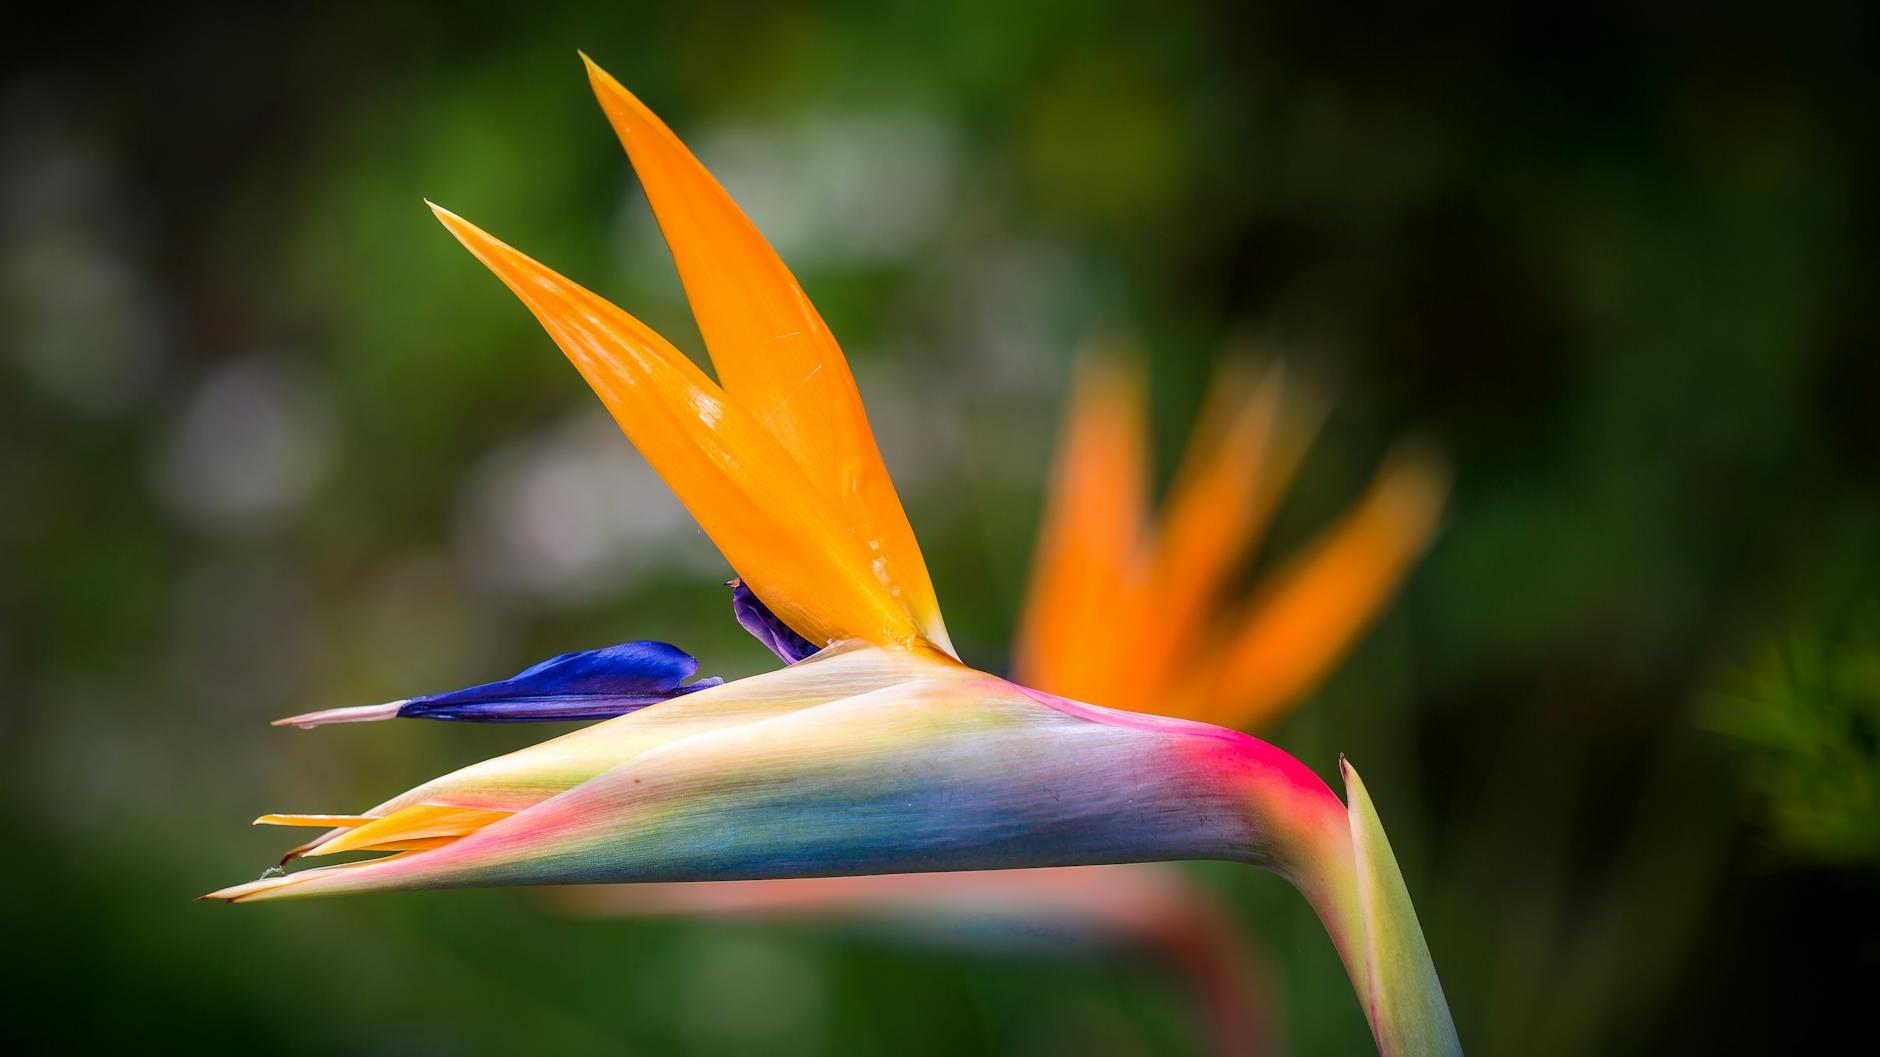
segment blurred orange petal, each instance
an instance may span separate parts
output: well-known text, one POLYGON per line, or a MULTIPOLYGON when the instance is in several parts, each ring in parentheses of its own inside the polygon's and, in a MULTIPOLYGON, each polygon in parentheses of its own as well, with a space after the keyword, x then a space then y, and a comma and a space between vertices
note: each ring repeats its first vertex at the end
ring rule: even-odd
POLYGON ((928 640, 952 653, 929 574, 915 537, 880 454, 851 371, 837 343, 787 267, 721 185, 672 132, 628 90, 584 55, 592 87, 638 174, 669 247, 724 391, 780 442, 821 497, 867 551, 873 569, 890 595, 903 602, 928 640))
POLYGON ((1242 729, 1260 724, 1310 690, 1380 612, 1433 535, 1447 488, 1448 473, 1439 459, 1421 450, 1399 453, 1384 466, 1354 511, 1271 577, 1256 594, 1238 628, 1215 661, 1197 668, 1208 673, 1214 690, 1198 717, 1242 729))
POLYGON ((1285 381, 1278 367, 1257 375, 1244 369, 1227 368, 1216 378, 1196 429, 1162 508, 1146 580, 1132 605, 1134 669, 1130 685, 1116 687, 1117 702, 1152 700, 1165 689, 1196 638, 1206 632, 1211 611, 1238 562, 1251 553, 1283 488, 1284 456, 1304 445, 1291 436, 1297 424, 1282 414, 1285 381))
POLYGON ((1090 362, 1079 373, 1051 478, 1027 602, 1015 643, 1014 678, 1057 694, 1087 701, 1114 701, 1111 675, 1127 666, 1127 638, 1134 624, 1124 609, 1139 572, 1148 469, 1143 385, 1140 371, 1112 360, 1090 362))

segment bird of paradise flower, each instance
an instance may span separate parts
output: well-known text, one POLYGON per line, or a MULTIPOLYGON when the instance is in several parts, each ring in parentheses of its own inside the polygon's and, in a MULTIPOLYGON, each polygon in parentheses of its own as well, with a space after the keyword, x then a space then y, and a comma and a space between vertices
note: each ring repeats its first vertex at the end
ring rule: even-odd
MULTIPOLYGON (((1431 536, 1446 484, 1440 463, 1416 446, 1391 457, 1355 508, 1236 605, 1231 576, 1252 555, 1313 434, 1323 404, 1275 367, 1259 373, 1233 366, 1217 380, 1158 517, 1146 514, 1147 428, 1141 372, 1106 354, 1081 371, 1061 439, 1012 678, 1026 685, 1103 705, 1155 700, 1154 711, 1248 730, 1267 723, 1308 692, 1380 611, 1431 536), (1244 678, 1201 680, 1183 674, 1224 670, 1244 673, 1244 678), (1186 692, 1163 698, 1156 691, 1173 684, 1186 692)), ((961 936, 973 946, 1022 944, 1033 934, 1153 952, 1176 975, 1215 1054, 1279 1053, 1279 1026, 1264 993, 1255 949, 1208 890, 1171 865, 1147 863, 1055 869, 595 886, 566 890, 562 904, 585 915, 878 921, 928 939, 961 936), (971 924, 964 932, 930 928, 940 921, 971 924)), ((739 586, 734 598, 741 621, 788 664, 814 652, 739 586)))
POLYGON ((260 879, 209 896, 242 902, 357 892, 498 885, 741 879, 1060 866, 1199 858, 1247 861, 1285 876, 1317 911, 1345 965, 1382 1053, 1459 1053, 1451 1019, 1402 877, 1361 779, 1341 760, 1348 805, 1305 765, 1264 741, 1201 723, 1089 705, 980 672, 960 662, 948 638, 924 560, 878 451, 850 370, 832 336, 786 267, 709 173, 638 99, 589 61, 589 77, 647 190, 720 379, 715 382, 646 325, 440 207, 435 215, 529 307, 730 563, 766 614, 818 652, 781 670, 721 685, 686 684, 697 664, 674 649, 647 643, 555 658, 500 683, 373 708, 295 717, 302 723, 415 716, 504 720, 620 713, 578 731, 442 776, 357 815, 273 815, 263 821, 328 829, 303 852, 378 851, 382 857, 260 879))

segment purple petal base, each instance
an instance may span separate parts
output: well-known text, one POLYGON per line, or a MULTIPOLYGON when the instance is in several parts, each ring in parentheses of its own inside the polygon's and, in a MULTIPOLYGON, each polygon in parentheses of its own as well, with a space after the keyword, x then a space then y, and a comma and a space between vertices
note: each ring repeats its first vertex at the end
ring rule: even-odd
POLYGON ((726 584, 733 589, 733 609, 739 624, 787 664, 792 664, 819 652, 820 648, 794 631, 771 611, 740 579, 733 579, 726 584))

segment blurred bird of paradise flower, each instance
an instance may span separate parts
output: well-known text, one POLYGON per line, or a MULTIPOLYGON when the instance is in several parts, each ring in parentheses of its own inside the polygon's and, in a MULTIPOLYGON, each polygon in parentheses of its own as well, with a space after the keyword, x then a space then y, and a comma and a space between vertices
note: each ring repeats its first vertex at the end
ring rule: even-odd
MULTIPOLYGON (((722 880, 1037 867, 1209 858, 1260 864, 1288 879, 1317 911, 1343 960, 1381 1053, 1459 1053, 1451 1018, 1401 875, 1361 779, 1341 761, 1348 804, 1293 756, 1243 734, 1197 722, 1089 705, 978 671, 957 660, 919 547, 879 454, 847 361, 792 275, 713 177, 645 106, 590 61, 589 78, 647 191, 719 375, 716 383, 646 325, 440 207, 435 214, 531 310, 730 563, 763 611, 818 652, 780 670, 720 685, 683 684, 697 666, 673 648, 648 643, 559 657, 497 684, 375 707, 294 717, 301 724, 401 716, 497 720, 619 713, 575 732, 442 776, 357 815, 271 815, 261 821, 326 829, 297 853, 384 852, 377 858, 264 878, 210 894, 230 903, 360 892, 525 884, 722 880)), ((1154 688, 1153 694, 1214 701, 1213 677, 1189 689, 1154 688)))

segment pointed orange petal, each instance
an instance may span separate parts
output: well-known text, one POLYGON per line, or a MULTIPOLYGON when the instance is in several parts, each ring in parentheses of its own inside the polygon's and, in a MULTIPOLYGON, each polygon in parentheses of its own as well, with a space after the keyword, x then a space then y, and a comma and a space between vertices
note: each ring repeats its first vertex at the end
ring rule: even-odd
POLYGON ((1447 484, 1447 471, 1434 456, 1416 451, 1396 455, 1385 465, 1353 513, 1272 576, 1253 602, 1243 623, 1212 668, 1215 692, 1200 718, 1243 729, 1261 723, 1311 689, 1377 615, 1428 543, 1436 527, 1447 484))
POLYGON ((1100 362, 1080 370, 1051 479, 1027 603, 1016 640, 1015 677, 1027 685, 1079 700, 1111 699, 1112 673, 1127 666, 1126 639, 1129 629, 1119 610, 1139 571, 1147 473, 1146 428, 1141 374, 1114 362, 1100 362))
POLYGON ((411 806, 344 832, 308 852, 311 857, 350 851, 392 850, 421 850, 473 832, 512 814, 508 811, 425 803, 411 806))
POLYGON ((811 641, 824 644, 852 637, 885 644, 912 641, 919 633, 906 609, 874 573, 877 560, 824 500, 778 441, 685 357, 643 323, 444 209, 432 206, 443 224, 523 301, 606 404, 624 432, 676 494, 735 569, 774 613, 811 641))
POLYGON ((875 569, 888 591, 905 604, 927 638, 952 653, 925 561, 874 439, 855 381, 839 346, 787 267, 715 178, 647 107, 583 54, 594 92, 629 156, 669 246, 724 391, 781 442, 810 481, 876 561, 875 569))

